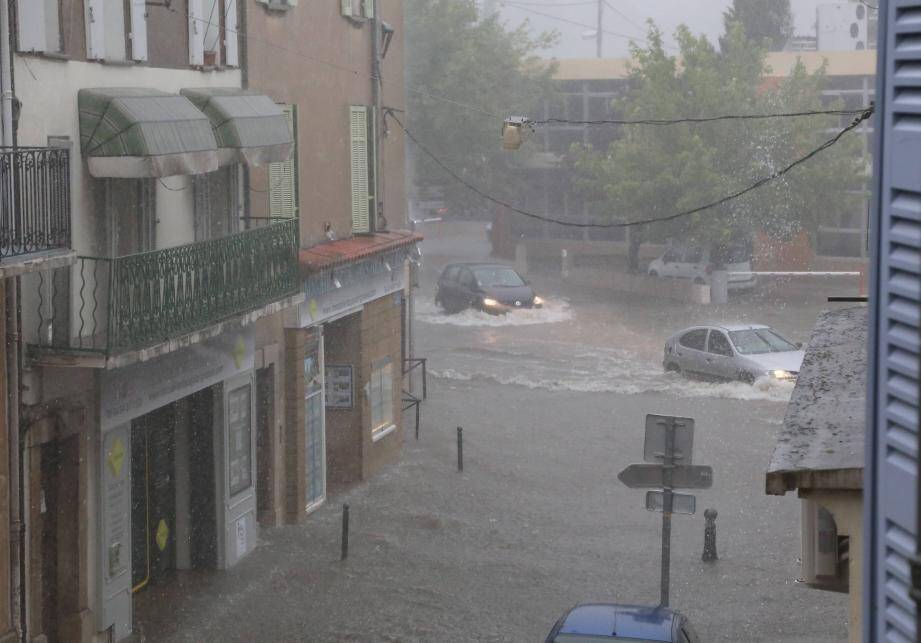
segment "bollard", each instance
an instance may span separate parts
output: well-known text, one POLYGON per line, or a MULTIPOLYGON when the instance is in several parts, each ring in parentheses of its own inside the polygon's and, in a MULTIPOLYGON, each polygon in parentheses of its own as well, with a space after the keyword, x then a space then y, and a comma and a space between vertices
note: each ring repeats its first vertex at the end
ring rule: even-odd
POLYGON ((702 557, 702 561, 707 562, 712 562, 718 559, 716 544, 716 530, 715 523, 718 513, 715 509, 709 508, 704 511, 705 523, 704 546, 702 557))
POLYGON ((457 467, 459 472, 463 472, 463 431, 462 427, 458 426, 457 429, 457 467))
POLYGON ((341 560, 346 560, 348 556, 349 542, 349 504, 343 504, 342 517, 341 555, 341 560))

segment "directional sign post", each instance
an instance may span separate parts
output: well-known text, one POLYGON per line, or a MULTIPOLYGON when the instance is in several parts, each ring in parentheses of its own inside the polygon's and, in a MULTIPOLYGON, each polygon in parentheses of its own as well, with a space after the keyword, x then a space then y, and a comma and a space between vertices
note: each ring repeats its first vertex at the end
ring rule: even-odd
POLYGON ((646 508, 651 511, 661 511, 663 515, 662 530, 660 606, 667 607, 669 603, 670 577, 670 551, 671 517, 673 513, 694 514, 696 507, 696 498, 691 494, 674 493, 672 489, 704 489, 712 487, 713 473, 711 466, 692 465, 694 419, 650 414, 646 419, 644 454, 645 463, 630 465, 618 474, 618 478, 628 487, 657 489, 646 493, 646 508))

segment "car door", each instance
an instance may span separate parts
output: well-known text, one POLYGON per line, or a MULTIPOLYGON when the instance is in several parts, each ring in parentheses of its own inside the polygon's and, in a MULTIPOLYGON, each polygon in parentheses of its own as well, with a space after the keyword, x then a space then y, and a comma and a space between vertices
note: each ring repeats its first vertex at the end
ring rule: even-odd
POLYGON ((463 268, 460 273, 459 278, 457 293, 458 298, 457 303, 458 307, 464 308, 473 305, 476 301, 478 297, 478 288, 476 279, 472 271, 468 268, 463 268))
POLYGON ((449 266, 444 272, 439 282, 439 290, 438 295, 443 306, 447 309, 453 309, 456 305, 456 290, 457 286, 456 281, 459 270, 459 266, 449 266))
POLYGON ((676 350, 677 360, 680 367, 683 371, 698 373, 705 373, 706 345, 708 328, 697 328, 689 330, 680 336, 676 350))
POLYGON ((705 273, 703 262, 703 254, 700 248, 691 247, 686 249, 683 254, 679 265, 680 277, 686 279, 691 279, 702 278, 705 273))
POLYGON ((735 379, 739 373, 732 347, 727 336, 723 331, 716 329, 711 329, 708 336, 707 351, 705 358, 705 367, 709 375, 725 379, 735 379))
POLYGON ((680 258, 680 253, 676 248, 671 248, 664 253, 661 259, 661 269, 660 276, 665 277, 676 277, 676 263, 680 258))

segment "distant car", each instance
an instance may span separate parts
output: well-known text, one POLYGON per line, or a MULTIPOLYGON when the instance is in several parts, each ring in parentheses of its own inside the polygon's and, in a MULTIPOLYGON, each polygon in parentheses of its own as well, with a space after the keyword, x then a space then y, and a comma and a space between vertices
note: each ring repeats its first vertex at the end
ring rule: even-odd
POLYGON ((469 263, 465 264, 451 264, 446 267, 439 278, 434 301, 448 312, 458 312, 467 308, 474 308, 495 314, 503 313, 520 308, 540 308, 544 302, 542 298, 536 295, 526 280, 521 277, 513 268, 502 264, 480 263, 469 263))
POLYGON ((599 603, 595 604, 581 604, 574 607, 558 620, 544 643, 602 643, 609 641, 696 643, 700 640, 687 618, 677 611, 666 608, 656 607, 599 603))
POLYGON ((663 365, 666 370, 700 375, 722 379, 754 383, 759 377, 766 376, 779 380, 796 380, 804 357, 803 345, 790 342, 766 325, 727 324, 722 325, 698 326, 687 328, 669 338, 665 344, 663 365))
MULTIPOLYGON (((697 284, 710 284, 713 267, 710 251, 697 247, 672 247, 648 265, 648 275, 656 277, 687 279, 697 284)), ((754 287, 756 283, 755 275, 733 274, 734 273, 750 273, 752 269, 750 255, 742 247, 734 247, 729 249, 725 270, 729 273, 728 290, 740 290, 754 287)))

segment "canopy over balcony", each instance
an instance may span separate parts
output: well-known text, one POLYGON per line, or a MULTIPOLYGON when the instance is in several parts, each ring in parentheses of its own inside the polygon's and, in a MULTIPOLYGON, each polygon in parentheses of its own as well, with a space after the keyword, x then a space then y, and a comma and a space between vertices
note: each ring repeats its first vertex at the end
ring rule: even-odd
POLYGON ((163 177, 184 174, 198 174, 216 170, 219 166, 217 147, 210 120, 185 97, 148 88, 96 88, 79 90, 78 99, 82 154, 86 157, 91 175, 95 177, 134 178, 163 177))
POLYGON ((222 165, 239 162, 252 166, 284 161, 290 157, 293 147, 293 135, 287 119, 279 106, 266 95, 233 87, 189 88, 181 90, 181 94, 186 97, 209 118, 219 150, 219 160, 222 165))

